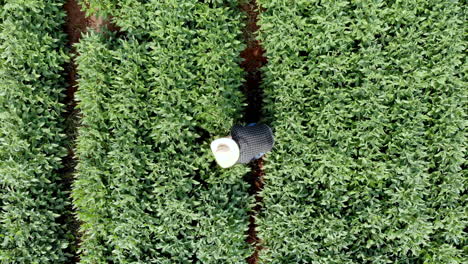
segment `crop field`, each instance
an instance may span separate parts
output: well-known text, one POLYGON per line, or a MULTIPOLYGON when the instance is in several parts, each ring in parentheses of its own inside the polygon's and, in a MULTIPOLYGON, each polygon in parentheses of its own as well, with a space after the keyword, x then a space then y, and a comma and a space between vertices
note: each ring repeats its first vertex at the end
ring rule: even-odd
POLYGON ((130 6, 116 5, 109 10, 124 33, 120 38, 114 34, 107 38, 100 34, 89 33, 78 45, 79 107, 83 117, 79 134, 77 155, 80 161, 73 195, 79 218, 83 223, 82 263, 239 263, 251 254, 250 246, 245 242, 250 198, 246 191, 247 185, 242 178, 247 169, 240 167, 226 171, 218 169, 210 156, 208 144, 212 136, 226 133, 240 115, 242 96, 238 88, 241 84, 242 72, 238 64, 242 46, 240 40, 240 13, 228 5, 210 7, 206 4, 194 3, 180 4, 177 0, 163 3, 142 4, 137 1, 127 1, 130 6), (136 15, 130 12, 138 12, 140 20, 134 20, 136 15))
POLYGON ((0 0, 0 264, 204 263, 209 264, 404 263, 465 263, 467 259, 467 223, 466 116, 468 89, 466 78, 466 8, 463 1, 449 0, 385 1, 247 0, 0 0), (215 161, 209 146, 214 139, 228 135, 233 124, 266 123, 275 131, 275 146, 265 157, 250 164, 223 169, 215 161))
POLYGON ((466 258, 466 205, 466 173, 463 169, 466 143, 464 134, 467 87, 461 75, 464 61, 463 16, 461 6, 453 2, 437 1, 398 1, 390 5, 382 1, 363 1, 353 4, 348 1, 332 1, 320 4, 316 1, 277 1, 259 0, 266 11, 260 15, 260 35, 268 60, 264 73, 263 85, 266 96, 264 108, 275 131, 277 147, 267 160, 265 186, 262 192, 264 210, 259 216, 259 236, 265 243, 260 255, 264 263, 462 263, 466 258))

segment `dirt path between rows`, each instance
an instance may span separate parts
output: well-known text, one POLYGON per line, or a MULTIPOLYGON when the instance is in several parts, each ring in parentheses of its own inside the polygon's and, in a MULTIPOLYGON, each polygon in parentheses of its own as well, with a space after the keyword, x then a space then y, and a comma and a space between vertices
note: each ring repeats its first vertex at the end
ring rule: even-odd
MULTIPOLYGON (((262 81, 262 75, 260 68, 266 64, 268 60, 264 56, 264 51, 261 46, 259 41, 256 40, 256 31, 260 28, 257 24, 258 18, 258 7, 255 0, 250 0, 240 6, 241 10, 247 15, 246 26, 244 30, 244 38, 247 45, 246 49, 242 51, 241 56, 244 60, 241 64, 246 73, 246 80, 243 86, 243 91, 247 99, 247 106, 245 111, 244 120, 247 123, 259 122, 262 116, 263 91, 260 86, 262 81)), ((249 225, 247 242, 251 244, 255 249, 254 253, 246 260, 250 264, 257 264, 260 250, 262 249, 261 242, 258 236, 256 228, 255 218, 262 208, 262 199, 258 193, 262 190, 264 185, 263 178, 264 174, 263 169, 263 159, 259 159, 251 164, 251 172, 245 176, 245 180, 250 184, 249 194, 255 196, 255 205, 249 215, 249 225)))
MULTIPOLYGON (((62 102, 65 106, 66 111, 63 115, 65 120, 65 133, 68 137, 67 142, 68 155, 63 160, 63 167, 59 172, 62 177, 65 191, 71 193, 75 170, 77 162, 74 153, 75 144, 77 135, 77 129, 79 125, 79 112, 76 107, 75 94, 78 88, 77 84, 77 66, 74 59, 77 54, 76 48, 73 46, 80 41, 82 34, 91 28, 99 32, 101 28, 106 27, 113 32, 119 30, 116 26, 105 20, 94 16, 88 17, 82 12, 77 0, 67 0, 63 7, 67 15, 64 30, 68 37, 67 47, 72 58, 69 64, 65 65, 66 77, 67 84, 66 95, 62 102)), ((81 235, 79 229, 80 223, 75 216, 75 211, 71 203, 67 207, 67 212, 72 212, 59 220, 69 227, 75 238, 73 243, 68 249, 68 253, 73 255, 69 263, 78 263, 80 259, 77 252, 81 241, 81 235)))
POLYGON ((242 51, 241 56, 244 60, 241 64, 241 67, 247 72, 246 81, 243 86, 244 92, 247 98, 248 105, 246 109, 244 118, 246 122, 250 123, 259 121, 262 115, 261 110, 262 108, 263 92, 260 86, 262 78, 260 68, 266 64, 268 60, 264 56, 264 51, 260 44, 260 42, 255 39, 256 35, 256 31, 260 28, 257 24, 258 8, 255 0, 250 0, 248 3, 241 5, 241 10, 247 14, 247 24, 244 30, 244 38, 247 45, 246 49, 242 51))
MULTIPOLYGON (((105 27, 112 31, 119 31, 119 28, 107 20, 94 16, 86 17, 85 13, 82 12, 77 0, 69 0, 65 3, 64 8, 67 14, 67 19, 65 27, 65 31, 68 36, 68 41, 67 45, 70 49, 72 55, 76 55, 76 50, 73 46, 74 44, 79 42, 83 32, 86 32, 89 27, 99 32, 101 31, 101 28, 105 27)), ((68 67, 68 76, 69 86, 67 90, 67 97, 66 101, 74 108, 76 104, 74 97, 77 87, 77 75, 75 62, 73 60, 68 67)))

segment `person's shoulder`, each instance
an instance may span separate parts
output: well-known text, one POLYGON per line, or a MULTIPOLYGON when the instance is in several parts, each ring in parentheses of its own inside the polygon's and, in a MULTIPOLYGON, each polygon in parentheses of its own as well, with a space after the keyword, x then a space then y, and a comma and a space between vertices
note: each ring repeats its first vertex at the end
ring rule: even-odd
POLYGON ((240 125, 234 125, 231 129, 231 133, 236 132, 243 129, 244 127, 240 125))

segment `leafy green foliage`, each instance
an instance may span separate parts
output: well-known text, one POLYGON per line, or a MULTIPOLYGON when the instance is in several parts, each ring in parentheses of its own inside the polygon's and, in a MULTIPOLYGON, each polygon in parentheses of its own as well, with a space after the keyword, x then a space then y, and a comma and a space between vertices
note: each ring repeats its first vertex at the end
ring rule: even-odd
POLYGON ((264 210, 259 217, 259 234, 265 246, 261 253, 262 263, 462 263, 467 241, 466 166, 464 157, 466 148, 465 132, 467 84, 464 80, 463 3, 459 1, 368 1, 258 0, 265 10, 261 15, 261 38, 269 61, 264 70, 265 109, 275 130, 277 144, 266 165, 265 188, 263 192, 264 210))
POLYGON ((154 1, 144 4, 139 1, 117 1, 121 7, 115 9, 114 20, 124 31, 120 39, 115 33, 103 34, 89 33, 77 46, 80 55, 77 59, 80 78, 77 97, 83 117, 78 139, 77 155, 79 159, 77 179, 74 184, 73 196, 84 235, 81 250, 81 263, 241 263, 253 251, 245 241, 248 224, 248 212, 252 199, 247 192, 247 185, 242 178, 247 169, 241 166, 222 171, 215 163, 209 152, 209 142, 216 137, 228 134, 231 126, 240 116, 242 105, 240 90, 242 71, 238 65, 239 54, 243 47, 239 40, 241 26, 238 11, 225 7, 214 7, 195 1, 154 1))
POLYGON ((62 66, 68 59, 63 50, 65 38, 61 30, 64 19, 61 1, 40 1, 22 0, 20 1, 2 1, 0 16, 0 263, 67 263, 69 256, 69 242, 72 237, 60 217, 65 213, 68 202, 60 182, 60 175, 56 173, 62 166, 61 158, 66 155, 61 115, 64 106, 60 102, 65 85, 61 74, 63 70, 62 66))
MULTIPOLYGON (((153 11, 152 15, 164 15, 161 11, 169 7, 184 13, 188 9, 192 9, 195 4, 203 5, 203 11, 208 12, 204 15, 209 15, 212 11, 219 15, 227 14, 228 9, 218 9, 224 7, 233 8, 237 7, 239 3, 237 0, 186 0, 180 1, 166 0, 162 1, 152 0, 147 1, 135 0, 126 1, 116 0, 77 0, 86 8, 82 9, 89 15, 94 14, 106 18, 116 17, 114 22, 128 31, 130 28, 137 29, 132 26, 138 25, 137 24, 141 26, 145 24, 149 25, 148 21, 143 19, 147 17, 145 13, 149 7, 153 11)), ((145 31, 152 31, 155 29, 147 30, 144 29, 151 29, 147 27, 139 27, 138 30, 145 31)), ((151 24, 152 26, 161 27, 162 25, 151 24)), ((234 21, 235 26, 239 21, 234 21)))

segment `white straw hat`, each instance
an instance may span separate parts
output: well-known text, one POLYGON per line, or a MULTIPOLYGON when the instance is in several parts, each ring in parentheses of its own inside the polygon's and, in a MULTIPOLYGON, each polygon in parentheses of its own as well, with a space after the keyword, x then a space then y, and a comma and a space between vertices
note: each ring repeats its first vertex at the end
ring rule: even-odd
POLYGON ((211 149, 215 157, 216 162, 223 168, 227 168, 233 166, 238 161, 240 154, 239 146, 237 144, 233 139, 229 138, 222 138, 214 140, 211 144, 211 149))

